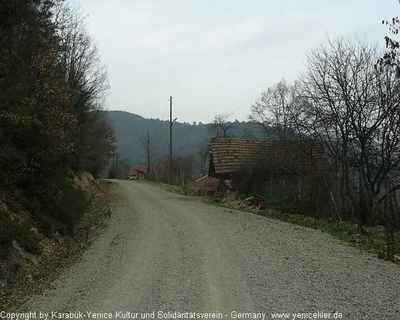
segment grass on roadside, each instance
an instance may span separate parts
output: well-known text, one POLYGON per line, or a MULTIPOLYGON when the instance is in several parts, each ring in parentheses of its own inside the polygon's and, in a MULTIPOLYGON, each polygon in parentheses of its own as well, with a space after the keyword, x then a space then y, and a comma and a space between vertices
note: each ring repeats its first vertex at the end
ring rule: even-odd
MULTIPOLYGON (((357 224, 345 221, 337 221, 321 218, 316 218, 304 215, 283 213, 275 209, 255 210, 248 210, 241 208, 233 208, 233 209, 249 212, 269 218, 275 219, 317 230, 330 234, 341 241, 345 242, 358 249, 369 252, 383 259, 386 248, 386 235, 382 226, 378 226, 369 228, 365 228, 363 233, 360 232, 357 224)), ((184 194, 182 188, 178 186, 172 186, 168 184, 159 182, 155 182, 147 180, 141 180, 141 181, 162 187, 164 190, 179 194, 184 194)), ((227 208, 232 208, 227 204, 222 202, 223 197, 203 197, 205 203, 227 208)), ((395 255, 400 256, 400 234, 396 234, 395 255)))
MULTIPOLYGON (((313 217, 296 214, 285 214, 273 209, 267 209, 258 211, 254 210, 239 209, 239 210, 249 212, 266 217, 283 221, 293 224, 302 226, 328 233, 340 240, 350 244, 352 246, 376 255, 383 259, 386 245, 386 236, 383 227, 378 226, 376 227, 366 228, 363 233, 360 232, 357 224, 351 222, 341 221, 335 221, 327 219, 313 217)), ((222 197, 204 199, 206 203, 229 208, 230 206, 222 202, 222 197)), ((400 255, 400 234, 397 234, 396 239, 395 251, 396 255, 400 255)))

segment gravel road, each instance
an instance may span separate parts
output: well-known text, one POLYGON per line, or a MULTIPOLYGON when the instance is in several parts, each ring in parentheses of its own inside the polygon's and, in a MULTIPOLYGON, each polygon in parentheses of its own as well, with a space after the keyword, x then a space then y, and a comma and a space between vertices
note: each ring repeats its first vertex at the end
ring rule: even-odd
POLYGON ((197 199, 173 194, 154 185, 137 181, 116 181, 115 195, 120 199, 113 203, 113 213, 107 227, 77 263, 63 274, 43 295, 34 297, 19 310, 27 311, 58 312, 82 311, 85 319, 93 319, 94 315, 85 312, 96 312, 98 316, 107 317, 110 311, 112 319, 148 316, 157 319, 165 316, 176 317, 187 312, 219 312, 213 316, 229 319, 251 318, 270 319, 273 312, 304 313, 318 312, 321 319, 327 313, 341 312, 343 319, 400 319, 400 287, 400 267, 356 250, 326 234, 313 230, 243 212, 207 205, 197 199))

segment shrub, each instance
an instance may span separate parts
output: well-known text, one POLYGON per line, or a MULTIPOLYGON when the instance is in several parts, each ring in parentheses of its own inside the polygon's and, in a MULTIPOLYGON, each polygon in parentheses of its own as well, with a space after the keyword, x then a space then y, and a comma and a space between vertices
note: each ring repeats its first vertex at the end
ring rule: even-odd
POLYGON ((42 249, 40 245, 40 239, 31 229, 27 224, 23 222, 11 221, 3 212, 0 216, 2 223, 0 225, 0 256, 4 258, 7 256, 14 240, 18 242, 18 244, 28 252, 34 254, 40 254, 42 249))
POLYGON ((264 197, 267 201, 269 206, 283 213, 308 215, 315 216, 324 216, 328 215, 332 208, 327 188, 323 184, 323 177, 318 173, 296 174, 280 173, 272 171, 263 163, 258 165, 244 165, 234 173, 232 178, 234 187, 238 190, 239 194, 243 194, 247 196, 258 194, 264 197))

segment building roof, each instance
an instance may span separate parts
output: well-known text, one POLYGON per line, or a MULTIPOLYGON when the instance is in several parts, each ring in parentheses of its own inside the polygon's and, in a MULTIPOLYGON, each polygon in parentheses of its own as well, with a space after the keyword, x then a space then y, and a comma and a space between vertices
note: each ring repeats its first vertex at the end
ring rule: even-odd
POLYGON ((136 175, 140 173, 142 173, 146 174, 147 172, 147 166, 143 164, 137 164, 131 167, 130 166, 129 172, 129 176, 136 175))
POLYGON ((327 157, 323 152, 319 144, 311 141, 260 141, 240 139, 215 138, 211 140, 210 164, 209 171, 210 175, 226 174, 236 172, 241 166, 246 165, 254 166, 262 164, 274 171, 287 172, 293 172, 317 170, 330 170, 331 167, 327 157))

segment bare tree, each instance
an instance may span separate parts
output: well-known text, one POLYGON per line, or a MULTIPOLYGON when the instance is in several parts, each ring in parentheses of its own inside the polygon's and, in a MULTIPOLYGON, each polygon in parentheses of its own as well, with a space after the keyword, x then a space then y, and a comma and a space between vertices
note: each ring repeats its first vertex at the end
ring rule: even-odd
MULTIPOLYGON (((350 156, 350 144, 352 141, 352 136, 350 128, 350 114, 351 109, 347 107, 344 101, 340 83, 335 79, 340 79, 341 76, 348 76, 346 70, 350 59, 348 51, 341 40, 336 43, 331 43, 328 48, 322 47, 311 52, 308 57, 308 69, 301 79, 303 86, 302 95, 306 99, 307 103, 302 114, 301 122, 304 129, 312 136, 323 143, 327 151, 334 161, 337 181, 336 197, 340 206, 340 211, 345 211, 348 209, 347 204, 351 206, 353 202, 349 178, 350 156)), ((353 206, 349 209, 353 212, 353 206)))
POLYGON ((297 92, 298 83, 292 86, 288 84, 284 79, 279 82, 261 94, 261 98, 252 105, 249 120, 255 122, 260 123, 268 136, 272 134, 272 138, 277 138, 283 140, 292 139, 299 136, 296 120, 298 116, 299 108, 298 108, 300 100, 297 92))
POLYGON ((107 74, 105 66, 101 64, 97 47, 94 44, 92 39, 87 33, 85 27, 85 20, 77 10, 72 10, 66 5, 60 2, 55 17, 59 37, 62 42, 63 51, 60 57, 60 63, 66 72, 66 79, 73 94, 73 107, 78 115, 82 117, 86 111, 96 110, 100 108, 109 86, 107 79, 107 74))
POLYGON ((201 173, 204 176, 206 174, 207 166, 207 162, 209 159, 210 147, 209 140, 205 140, 199 147, 197 153, 199 160, 200 169, 201 173))
POLYGON ((151 165, 150 146, 150 136, 148 132, 146 137, 140 136, 142 137, 139 137, 140 144, 142 145, 145 155, 145 157, 147 165, 147 177, 151 177, 151 165))
POLYGON ((399 90, 399 84, 392 69, 386 68, 376 71, 375 64, 379 55, 376 48, 360 41, 352 41, 340 39, 330 43, 328 47, 322 47, 312 52, 308 57, 308 69, 302 78, 304 106, 300 122, 305 130, 311 135, 322 142, 335 163, 337 186, 336 198, 342 212, 350 208, 350 213, 356 216, 361 227, 371 221, 374 208, 374 197, 384 192, 383 182, 399 168, 399 162, 395 153, 399 151, 400 142, 397 137, 399 118, 398 112, 399 90))
POLYGON ((53 20, 56 27, 57 38, 62 49, 58 56, 58 68, 63 71, 66 84, 70 94, 69 105, 77 120, 77 129, 74 136, 73 143, 75 151, 75 161, 74 168, 80 170, 85 167, 93 167, 90 171, 95 172, 107 162, 103 150, 113 144, 112 127, 102 110, 104 99, 109 88, 106 69, 101 63, 99 53, 91 38, 86 31, 84 18, 78 10, 73 10, 60 0, 55 9, 53 20))
POLYGON ((226 113, 216 114, 213 120, 209 125, 208 129, 211 134, 216 138, 227 138, 231 137, 232 123, 228 122, 228 118, 233 115, 232 114, 226 113))
MULTIPOLYGON (((384 38, 387 50, 382 57, 378 59, 377 67, 381 68, 385 66, 389 66, 393 68, 396 72, 397 77, 400 77, 400 42, 388 36, 384 38)), ((390 21, 386 20, 382 20, 382 24, 387 25, 391 33, 395 36, 399 35, 400 27, 400 21, 399 17, 393 17, 390 21)))

